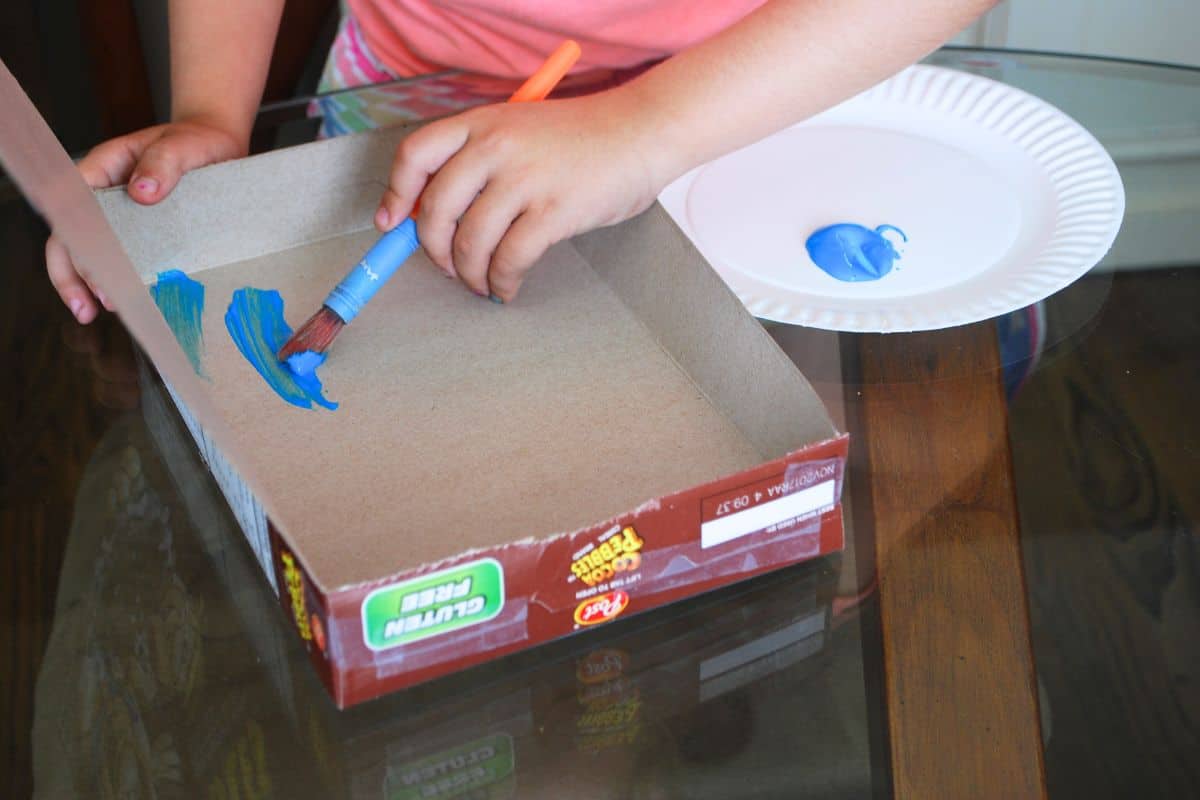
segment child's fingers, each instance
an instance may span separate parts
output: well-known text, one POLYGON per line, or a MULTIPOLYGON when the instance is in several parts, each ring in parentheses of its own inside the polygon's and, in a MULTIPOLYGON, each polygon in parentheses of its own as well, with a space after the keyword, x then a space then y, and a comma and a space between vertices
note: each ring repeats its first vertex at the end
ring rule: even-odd
POLYGON ((469 133, 468 127, 457 117, 430 124, 405 138, 398 147, 389 176, 390 197, 386 195, 380 209, 386 212, 388 219, 381 219, 377 213, 376 222, 388 231, 410 213, 431 175, 437 172, 466 143, 469 133))
POLYGON ((421 205, 417 220, 418 231, 421 243, 430 259, 445 271, 456 273, 452 252, 452 245, 459 221, 485 186, 489 176, 489 168, 483 159, 464 150, 452 157, 432 178, 421 196, 421 205))
POLYGON ((158 202, 170 193, 186 170, 201 165, 202 159, 198 158, 177 140, 159 139, 146 148, 129 178, 127 190, 131 198, 140 203, 151 204, 158 202))
POLYGON ((507 304, 515 298, 528 271, 550 246, 566 237, 557 233, 558 228, 551 215, 545 212, 527 210, 514 221, 497 247, 492 257, 488 274, 491 294, 507 304))
POLYGON ((490 293, 488 274, 491 261, 497 246, 521 211, 520 201, 517 193, 493 182, 485 187, 458 223, 452 246, 453 265, 461 279, 477 294, 485 295, 490 293))
POLYGON ((88 289, 104 308, 110 312, 115 311, 115 307, 102 291, 94 285, 85 277, 83 279, 88 289))
POLYGON ((157 126, 101 143, 88 152, 77 164, 79 170, 86 183, 94 189, 111 187, 125 183, 148 144, 161 135, 162 126, 157 126))
POLYGON ((384 193, 374 219, 375 226, 382 233, 386 233, 393 229, 407 216, 411 209, 411 204, 406 204, 404 200, 389 187, 384 193))
POLYGON ((57 238, 51 236, 46 245, 45 252, 48 276, 57 293, 76 319, 82 324, 88 324, 94 320, 99 310, 93 297, 82 278, 78 274, 66 248, 57 238))
POLYGON ((153 204, 165 198, 176 186, 183 174, 194 169, 231 158, 239 154, 234 140, 215 130, 205 130, 202 134, 193 130, 179 133, 167 133, 149 144, 141 155, 129 178, 128 193, 135 201, 145 204, 153 204))

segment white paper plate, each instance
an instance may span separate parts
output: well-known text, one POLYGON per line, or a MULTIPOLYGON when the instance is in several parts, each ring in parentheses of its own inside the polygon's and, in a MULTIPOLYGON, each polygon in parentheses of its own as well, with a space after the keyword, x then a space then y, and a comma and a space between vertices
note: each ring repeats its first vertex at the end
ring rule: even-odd
POLYGON ((1046 102, 1004 84, 957 71, 919 65, 818 116, 690 172, 662 192, 661 203, 755 316, 763 319, 842 331, 881 332, 937 329, 986 319, 1035 303, 1075 281, 1103 257, 1113 243, 1124 212, 1124 192, 1117 169, 1105 150, 1083 127, 1046 102), (876 281, 840 282, 811 261, 804 243, 815 230, 844 221, 873 229, 884 224, 901 228, 908 237, 893 271, 876 281))

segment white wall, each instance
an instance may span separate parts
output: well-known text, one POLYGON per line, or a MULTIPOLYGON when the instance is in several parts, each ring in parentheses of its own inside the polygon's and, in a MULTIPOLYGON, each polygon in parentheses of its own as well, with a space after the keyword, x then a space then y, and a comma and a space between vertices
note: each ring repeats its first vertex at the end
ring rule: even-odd
POLYGON ((1008 0, 998 6, 955 43, 1089 54, 1200 66, 1200 0, 1008 0))
MULTIPOLYGON (((1070 113, 1099 139, 1116 161, 1126 188, 1127 212, 1119 238, 1099 269, 1121 270, 1170 265, 1196 265, 1200 248, 1200 124, 1200 92, 1194 79, 1167 80, 1162 72, 1108 67, 1101 63, 1075 67, 1023 69, 1017 59, 997 59, 998 77, 1045 99, 1070 113)), ((954 40, 954 44, 1086 54, 1200 66, 1200 0, 1007 0, 954 40)))

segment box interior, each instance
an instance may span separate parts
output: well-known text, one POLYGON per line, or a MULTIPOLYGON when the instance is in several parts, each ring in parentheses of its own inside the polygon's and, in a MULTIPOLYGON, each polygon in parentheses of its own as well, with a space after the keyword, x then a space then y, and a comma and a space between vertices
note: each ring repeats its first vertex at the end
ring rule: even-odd
POLYGON ((732 295, 661 209, 556 246, 538 263, 515 304, 495 306, 445 278, 419 252, 337 340, 319 375, 337 411, 297 409, 273 393, 237 351, 223 324, 233 291, 246 286, 280 291, 289 324, 297 328, 378 236, 369 225, 397 142, 408 130, 394 129, 308 145, 195 171, 158 207, 137 207, 120 189, 102 193, 102 205, 145 283, 166 269, 181 269, 205 285, 203 369, 215 406, 238 436, 242 473, 323 590, 334 591, 476 549, 574 530, 601 522, 649 500, 742 470, 837 433, 818 399, 795 367, 732 295))

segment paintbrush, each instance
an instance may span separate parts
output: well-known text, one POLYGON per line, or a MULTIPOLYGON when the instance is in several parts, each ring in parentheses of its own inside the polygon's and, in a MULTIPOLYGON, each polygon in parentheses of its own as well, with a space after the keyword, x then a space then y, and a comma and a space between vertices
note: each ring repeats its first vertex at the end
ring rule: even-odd
MULTIPOLYGON (((329 295, 320 309, 302 325, 278 352, 277 357, 299 374, 309 373, 324 360, 323 355, 346 324, 352 321, 362 308, 420 245, 415 224, 416 206, 409 217, 392 230, 382 236, 329 295)), ((510 103, 538 101, 545 98, 580 57, 581 50, 576 42, 567 39, 509 99, 510 103)))

